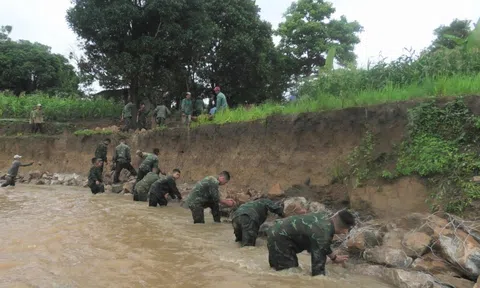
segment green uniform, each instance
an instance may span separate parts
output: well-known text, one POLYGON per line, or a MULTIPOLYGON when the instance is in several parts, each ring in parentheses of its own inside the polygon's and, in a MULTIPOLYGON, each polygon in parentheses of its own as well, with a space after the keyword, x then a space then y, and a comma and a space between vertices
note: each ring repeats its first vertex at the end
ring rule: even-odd
POLYGON ((124 143, 120 143, 115 149, 114 155, 112 160, 115 165, 114 183, 116 183, 120 182, 119 180, 119 176, 120 174, 123 169, 127 169, 131 174, 132 175, 136 177, 137 173, 131 164, 131 154, 130 147, 124 143))
POLYGON ((195 100, 194 109, 194 116, 198 116, 202 114, 204 109, 204 104, 203 99, 198 98, 198 99, 195 100))
POLYGON ((191 99, 184 98, 181 103, 181 111, 186 115, 192 115, 193 111, 193 104, 191 99))
POLYGON ((139 170, 151 172, 153 168, 159 168, 158 165, 158 156, 154 154, 148 154, 145 159, 144 159, 140 165, 139 170))
POLYGON ((191 192, 186 199, 185 203, 191 210, 194 223, 204 223, 204 208, 210 208, 213 216, 214 222, 220 222, 220 210, 219 203, 220 199, 219 186, 219 182, 217 178, 213 176, 208 176, 200 181, 196 184, 191 192))
POLYGON ((234 229, 234 233, 236 237, 236 242, 241 242, 241 246, 255 246, 255 244, 260 225, 264 223, 267 218, 269 211, 282 217, 284 216, 283 207, 266 198, 262 198, 242 205, 232 214, 232 224, 234 229))
POLYGON ((156 122, 158 125, 162 125, 165 124, 165 120, 167 117, 167 116, 171 114, 170 110, 164 105, 158 105, 153 112, 156 122))
POLYGON ((147 127, 147 115, 148 113, 146 109, 139 109, 137 113, 138 117, 138 128, 141 129, 146 129, 147 127))
POLYGON ((220 91, 217 95, 216 100, 216 113, 220 112, 227 109, 228 107, 228 102, 227 104, 226 96, 221 92, 220 91))
POLYGON ((148 193, 150 189, 150 186, 158 180, 159 180, 159 175, 153 172, 149 172, 144 178, 135 185, 134 194, 134 201, 142 201, 146 202, 148 199, 148 193))
POLYGON ((298 267, 298 259, 296 254, 300 253, 305 250, 311 254, 312 268, 312 276, 321 275, 325 275, 325 269, 326 257, 332 253, 330 246, 334 235, 334 227, 333 223, 324 212, 292 216, 285 219, 277 220, 273 226, 267 232, 267 245, 269 253, 269 260, 270 266, 277 270, 281 270, 296 267, 298 267))
POLYGON ((183 199, 176 185, 176 182, 173 176, 168 176, 166 177, 160 177, 156 182, 151 185, 149 192, 149 206, 154 207, 158 205, 163 206, 167 206, 168 202, 165 197, 168 193, 172 199, 176 198, 180 200, 183 199))
POLYGON ((133 128, 132 126, 133 123, 132 118, 134 105, 132 102, 128 102, 124 107, 122 113, 125 123, 125 127, 124 125, 123 131, 128 131, 128 130, 133 128))
POLYGON ((100 167, 92 166, 89 172, 88 179, 88 185, 91 189, 92 194, 103 193, 104 191, 104 186, 102 182, 102 174, 101 169, 100 167), (100 182, 100 184, 96 184, 96 180, 100 182))
MULTIPOLYGON (((108 148, 106 144, 102 142, 98 144, 96 149, 95 152, 95 158, 100 159, 105 162, 107 161, 107 152, 108 148)), ((101 173, 103 174, 104 163, 100 168, 101 173)))

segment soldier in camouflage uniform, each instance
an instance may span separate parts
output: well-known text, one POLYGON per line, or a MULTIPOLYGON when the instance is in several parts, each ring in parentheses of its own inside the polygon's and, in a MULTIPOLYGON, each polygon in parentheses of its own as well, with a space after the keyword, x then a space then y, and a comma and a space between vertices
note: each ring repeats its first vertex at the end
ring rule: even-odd
POLYGON ((165 125, 165 123, 167 116, 171 114, 171 111, 163 104, 159 105, 158 105, 153 112, 153 116, 156 123, 159 126, 165 125))
POLYGON ((123 169, 127 169, 131 174, 132 175, 136 177, 137 173, 131 164, 131 156, 130 147, 125 143, 125 139, 120 139, 120 143, 115 149, 114 155, 112 161, 114 164, 114 171, 115 169, 114 179, 113 183, 119 183, 119 176, 121 172, 123 169))
POLYGON ((147 111, 144 103, 142 103, 140 104, 140 108, 137 112, 137 118, 138 128, 139 130, 146 129, 147 129, 147 117, 148 111, 147 111))
POLYGON ((312 276, 325 275, 325 271, 326 257, 328 256, 334 263, 341 264, 348 260, 348 256, 340 256, 333 253, 330 247, 334 234, 346 234, 355 224, 354 216, 345 210, 339 212, 330 219, 325 213, 315 213, 292 216, 285 219, 277 220, 275 224, 267 231, 267 245, 269 253, 269 262, 271 267, 278 271, 299 266, 296 254, 303 252, 302 251, 307 250, 311 255, 312 276))
POLYGON ((189 208, 191 210, 193 219, 195 224, 200 223, 205 223, 204 218, 204 208, 210 208, 213 216, 214 222, 220 222, 220 210, 219 203, 230 207, 236 204, 231 200, 220 200, 219 185, 225 185, 230 179, 230 174, 226 170, 220 173, 218 177, 212 176, 208 176, 196 184, 191 192, 186 199, 185 203, 189 208))
POLYGON ((107 138, 102 142, 98 144, 96 149, 95 152, 95 158, 103 160, 102 161, 102 165, 100 169, 102 176, 103 174, 104 164, 107 164, 107 153, 108 147, 111 142, 111 140, 107 138))
POLYGON ((156 148, 154 149, 153 150, 153 154, 148 153, 144 152, 140 152, 139 156, 144 159, 140 165, 138 171, 136 182, 137 183, 148 173, 152 171, 153 167, 158 169, 164 174, 159 168, 158 161, 159 150, 160 149, 156 148))
POLYGON ((132 116, 133 118, 133 110, 135 107, 131 100, 131 97, 129 96, 128 102, 123 108, 121 120, 124 121, 125 126, 122 129, 122 131, 127 131, 134 128, 133 125, 132 116))
POLYGON ((144 178, 135 185, 133 193, 133 200, 136 201, 140 201, 144 202, 148 201, 148 195, 151 185, 156 182, 159 178, 158 172, 158 168, 152 168, 152 172, 147 173, 144 178))
POLYGON ((92 160, 92 164, 93 164, 89 172, 88 179, 88 186, 90 187, 91 191, 93 194, 102 193, 105 191, 102 179, 101 167, 103 166, 103 162, 102 160, 97 158, 93 158, 92 160))
POLYGON ((179 169, 174 169, 172 175, 166 177, 162 177, 158 180, 150 187, 149 196, 149 207, 155 207, 158 205, 163 206, 167 206, 168 202, 167 197, 167 193, 172 199, 176 199, 182 200, 182 197, 176 185, 176 181, 180 178, 181 173, 179 169))
POLYGON ((284 216, 283 207, 266 198, 262 198, 242 205, 232 214, 232 224, 234 229, 234 233, 236 238, 235 242, 241 242, 241 246, 255 246, 256 240, 260 226, 264 223, 268 215, 268 212, 274 213, 283 218, 284 216))

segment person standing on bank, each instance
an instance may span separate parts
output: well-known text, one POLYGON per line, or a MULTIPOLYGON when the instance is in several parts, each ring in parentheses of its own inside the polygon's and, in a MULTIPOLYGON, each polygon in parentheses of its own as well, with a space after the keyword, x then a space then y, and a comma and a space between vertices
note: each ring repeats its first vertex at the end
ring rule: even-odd
POLYGON ((33 162, 26 164, 22 164, 19 160, 23 157, 19 155, 15 155, 14 158, 14 162, 13 160, 12 165, 9 169, 7 173, 6 180, 0 187, 15 186, 16 182, 16 178, 20 167, 25 167, 30 166, 34 164, 34 162, 33 162))
POLYGON ((131 96, 129 96, 128 101, 128 102, 124 107, 123 111, 122 112, 122 116, 121 120, 124 121, 124 126, 122 130, 123 131, 128 131, 131 129, 133 129, 133 122, 132 118, 133 113, 134 105, 131 100, 131 96))
POLYGON ((186 126, 189 126, 193 112, 193 103, 191 97, 191 93, 187 91, 186 96, 182 101, 181 103, 182 119, 183 124, 186 124, 186 126))
POLYGON ((219 86, 218 86, 214 88, 214 92, 217 94, 216 99, 215 104, 216 102, 216 108, 215 113, 220 113, 228 109, 228 104, 226 98, 226 97, 221 91, 219 86))
POLYGON ((125 169, 129 171, 133 176, 138 176, 136 171, 131 164, 131 154, 130 147, 126 143, 125 138, 121 138, 120 143, 115 149, 114 155, 112 161, 115 167, 114 168, 115 173, 114 174, 114 178, 113 183, 115 184, 119 183, 119 176, 122 170, 125 169))
POLYGON ((102 159, 92 158, 92 164, 93 164, 89 172, 88 179, 88 187, 90 187, 92 194, 95 194, 102 193, 105 191, 103 182, 102 177, 101 169, 103 169, 103 163, 102 159))
POLYGON ((101 174, 103 175, 104 165, 105 164, 107 164, 108 166, 107 155, 108 147, 112 141, 108 138, 102 142, 98 144, 96 149, 95 152, 95 158, 103 160, 102 161, 102 165, 100 169, 101 174))
POLYGON ((231 207, 235 205, 235 201, 231 199, 220 199, 219 186, 227 184, 230 179, 230 174, 226 171, 222 171, 217 177, 213 176, 209 176, 198 182, 194 187, 186 199, 185 203, 191 211, 194 224, 201 223, 205 223, 204 216, 204 208, 210 208, 215 223, 220 223, 220 209, 219 204, 222 204, 226 206, 231 207))
POLYGON ((163 104, 159 105, 158 105, 153 112, 153 116, 156 123, 159 127, 165 125, 166 118, 171 114, 171 111, 163 104))
POLYGON ((203 98, 203 94, 199 95, 201 96, 196 97, 195 101, 194 102, 194 107, 193 116, 195 119, 203 114, 205 103, 204 105, 203 98))
POLYGON ((36 110, 34 111, 33 115, 34 131, 32 132, 37 133, 43 133, 43 125, 44 121, 43 114, 42 106, 41 104, 37 104, 36 110))
POLYGON ((167 198, 167 194, 173 199, 177 199, 182 200, 182 197, 176 185, 176 181, 180 178, 181 173, 179 169, 174 169, 172 175, 166 176, 168 177, 161 178, 151 185, 149 192, 149 207, 156 207, 157 205, 162 206, 167 206, 168 202, 167 198))
POLYGON ((332 242, 334 234, 347 234, 350 229, 355 226, 355 219, 353 215, 347 211, 342 210, 329 219, 327 215, 323 212, 291 216, 284 219, 277 220, 273 226, 267 230, 267 244, 269 255, 269 263, 271 267, 278 271, 299 266, 297 254, 305 250, 311 254, 311 276, 325 275, 325 267, 327 255, 335 264, 342 264, 348 260, 348 255, 341 256, 333 253, 330 246, 332 242))
POLYGON ((145 107, 145 105, 146 104, 142 103, 140 104, 140 108, 137 112, 137 118, 138 128, 139 130, 146 129, 147 129, 147 112, 148 112, 145 107))

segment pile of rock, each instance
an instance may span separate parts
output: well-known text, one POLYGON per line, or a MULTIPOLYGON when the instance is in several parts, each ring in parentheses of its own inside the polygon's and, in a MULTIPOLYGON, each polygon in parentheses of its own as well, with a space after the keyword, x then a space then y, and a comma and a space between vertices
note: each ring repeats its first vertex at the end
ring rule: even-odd
POLYGON ((375 274, 394 285, 402 287, 471 287, 475 284, 468 280, 476 280, 480 274, 480 244, 474 237, 452 221, 434 215, 422 214, 412 214, 395 221, 386 223, 376 220, 364 223, 358 228, 352 231, 344 243, 348 252, 359 256, 369 263, 380 265, 373 267, 364 265, 361 269, 357 269, 359 273, 370 275, 375 274))

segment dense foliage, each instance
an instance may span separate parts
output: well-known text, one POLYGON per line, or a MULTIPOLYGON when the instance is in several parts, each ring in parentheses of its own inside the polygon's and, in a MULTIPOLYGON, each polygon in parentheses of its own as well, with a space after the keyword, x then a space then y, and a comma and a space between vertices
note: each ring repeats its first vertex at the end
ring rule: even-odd
POLYGON ((272 39, 273 31, 270 24, 260 19, 259 10, 254 0, 237 1, 233 0, 201 0, 185 1, 157 0, 153 1, 139 0, 122 1, 74 0, 74 6, 68 12, 67 20, 72 28, 83 40, 86 57, 78 61, 81 71, 92 79, 100 80, 101 85, 109 89, 129 87, 130 93, 138 101, 143 98, 156 98, 151 95, 165 95, 167 101, 180 100, 186 90, 198 95, 204 91, 207 97, 216 84, 222 87, 231 105, 247 102, 258 103, 268 100, 280 100, 291 76, 302 72, 304 66, 313 71, 323 65, 319 59, 324 57, 332 41, 338 43, 338 59, 346 61, 354 60, 353 47, 359 41, 355 33, 361 29, 357 22, 349 23, 345 19, 325 21, 334 11, 330 4, 320 0, 301 0, 297 10, 293 5, 289 11, 294 14, 307 12, 299 10, 305 3, 317 10, 318 17, 301 21, 302 14, 294 19, 288 16, 287 21, 279 33, 284 44, 280 50, 275 47, 272 39), (305 33, 310 33, 305 27, 305 21, 318 24, 316 29, 324 32, 315 31, 309 38, 311 43, 307 43, 292 55, 289 50, 301 36, 291 31, 297 26, 305 33), (315 46, 307 63, 295 58, 311 45, 315 46), (321 43, 314 39, 322 39, 321 43))
POLYGON ((122 105, 108 100, 100 99, 84 99, 77 97, 54 97, 44 94, 35 94, 23 97, 17 97, 13 95, 3 94, 0 93, 0 117, 5 118, 21 118, 28 119, 31 110, 39 103, 43 105, 44 116, 46 121, 62 121, 67 122, 75 120, 87 120, 111 118, 111 119, 120 117, 122 108, 122 105))
POLYGON ((74 95, 78 93, 78 89, 79 79, 76 74, 72 65, 70 65, 67 59, 61 55, 51 53, 50 47, 37 43, 33 43, 23 40, 17 41, 13 41, 8 38, 8 34, 12 31, 12 26, 2 26, 0 29, 0 90, 11 90, 17 95, 23 92, 28 94, 37 91, 43 91, 52 95, 74 95))

